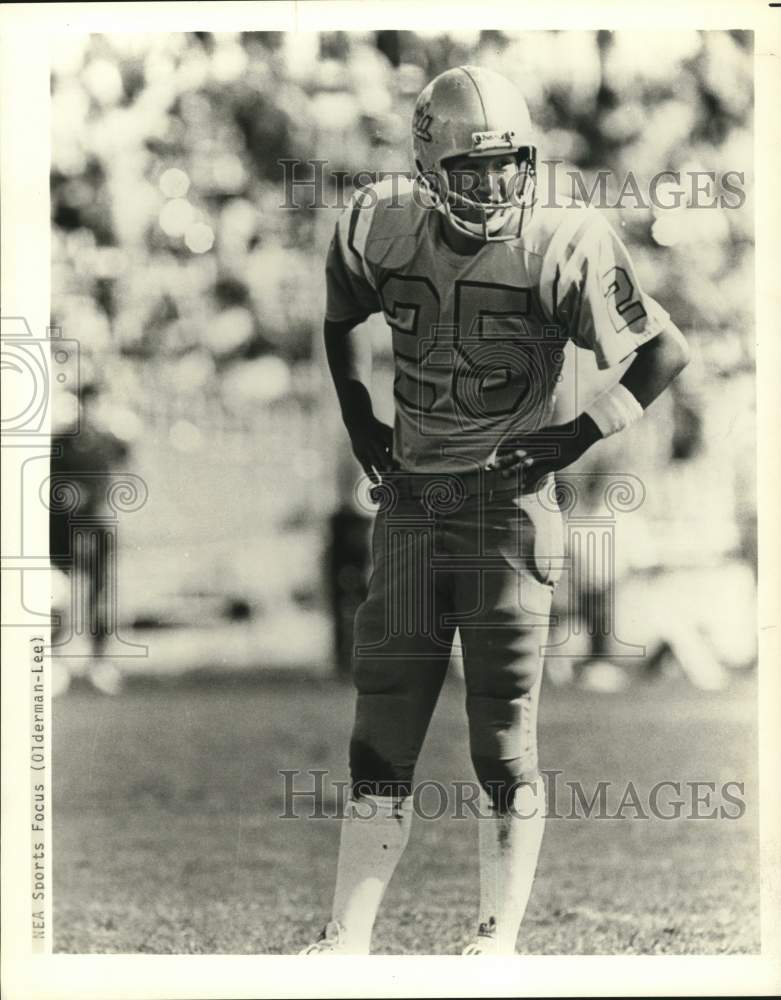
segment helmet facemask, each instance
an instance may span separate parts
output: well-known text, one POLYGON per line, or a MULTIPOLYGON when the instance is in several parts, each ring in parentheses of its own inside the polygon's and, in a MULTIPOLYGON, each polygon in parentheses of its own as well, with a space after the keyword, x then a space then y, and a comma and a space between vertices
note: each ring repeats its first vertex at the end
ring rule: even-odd
POLYGON ((474 193, 477 186, 469 181, 477 176, 463 164, 457 172, 466 182, 459 191, 459 185, 450 183, 454 163, 465 158, 458 155, 438 161, 437 169, 425 172, 419 160, 415 160, 418 171, 417 180, 429 195, 433 207, 440 211, 456 229, 468 236, 487 242, 499 242, 517 239, 532 215, 535 198, 536 172, 536 150, 534 146, 509 147, 509 133, 504 145, 480 150, 466 155, 466 160, 500 156, 504 150, 515 159, 518 169, 509 179, 502 200, 482 200, 474 193), (475 220, 463 219, 460 213, 464 209, 477 216, 475 220))

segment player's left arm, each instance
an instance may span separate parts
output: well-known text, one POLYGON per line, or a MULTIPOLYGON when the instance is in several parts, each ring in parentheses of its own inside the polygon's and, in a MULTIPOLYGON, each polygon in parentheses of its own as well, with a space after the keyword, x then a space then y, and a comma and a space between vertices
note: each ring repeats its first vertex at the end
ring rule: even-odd
MULTIPOLYGON (((684 369, 690 360, 690 349, 683 335, 671 320, 658 334, 638 348, 634 359, 618 383, 629 393, 644 411, 684 369)), ((583 416, 594 421, 587 411, 583 416)), ((608 395, 615 391, 610 389, 608 395)))
POLYGON ((626 249, 611 228, 596 221, 565 263, 557 283, 566 289, 561 311, 564 318, 569 318, 575 343, 592 350, 601 369, 613 367, 632 355, 633 359, 618 383, 598 397, 587 410, 570 422, 546 428, 508 443, 499 452, 491 465, 506 472, 523 466, 534 479, 568 467, 596 442, 633 424, 686 366, 689 360, 689 348, 683 335, 658 303, 642 292, 626 249))

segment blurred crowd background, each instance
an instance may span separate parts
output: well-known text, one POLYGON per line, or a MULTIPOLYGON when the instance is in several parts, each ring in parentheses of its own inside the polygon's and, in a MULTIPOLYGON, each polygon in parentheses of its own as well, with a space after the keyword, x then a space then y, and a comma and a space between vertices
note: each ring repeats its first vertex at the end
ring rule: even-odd
MULTIPOLYGON (((132 672, 300 666, 327 671, 344 664, 344 634, 365 579, 367 512, 352 498, 357 471, 348 456, 320 346, 326 250, 339 209, 357 173, 409 170, 409 124, 415 97, 431 76, 467 61, 495 69, 521 85, 538 129, 539 157, 579 173, 589 188, 598 170, 611 170, 611 192, 631 170, 643 191, 660 170, 743 174, 739 207, 654 209, 629 198, 610 215, 629 247, 646 290, 665 306, 692 344, 693 360, 683 377, 638 426, 587 454, 575 472, 631 472, 645 483, 646 501, 635 511, 616 517, 614 630, 605 638, 593 624, 607 589, 560 587, 559 656, 550 658, 551 677, 609 688, 625 683, 639 665, 663 672, 670 664, 704 685, 723 686, 734 669, 753 665, 755 580, 752 43, 750 32, 467 32, 388 32, 67 35, 52 50, 52 323, 80 345, 79 394, 57 391, 55 441, 62 450, 59 468, 73 470, 74 420, 79 409, 89 468, 133 472, 148 485, 147 502, 118 520, 113 611, 117 628, 107 689, 132 672), (325 207, 290 207, 280 160, 326 160, 325 207)), ((89 646, 89 629, 68 624, 73 579, 64 563, 55 602, 64 613, 60 639, 74 669, 89 646)), ((380 317, 366 324, 375 350, 377 411, 390 417, 389 338, 380 317)), ((587 379, 590 360, 577 359, 587 379)))

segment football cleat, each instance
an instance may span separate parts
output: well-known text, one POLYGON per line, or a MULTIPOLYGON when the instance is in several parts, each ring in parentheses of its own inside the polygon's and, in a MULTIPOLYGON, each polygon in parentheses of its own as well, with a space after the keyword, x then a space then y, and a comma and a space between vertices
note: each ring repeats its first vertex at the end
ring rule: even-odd
POLYGON ((346 954, 344 928, 336 921, 331 920, 324 928, 316 940, 298 953, 300 955, 346 954))
POLYGON ((477 935, 461 952, 462 955, 480 955, 493 956, 501 954, 497 947, 496 932, 496 925, 495 918, 491 917, 488 922, 482 923, 479 926, 477 935))
POLYGON ((524 98, 513 84, 495 72, 474 66, 461 66, 443 72, 426 86, 417 99, 412 126, 413 157, 417 183, 426 194, 431 206, 445 215, 455 227, 486 242, 516 239, 533 210, 537 151, 533 136, 530 115, 524 98), (519 171, 512 196, 508 194, 500 201, 487 204, 453 190, 448 175, 448 161, 462 157, 496 156, 504 152, 517 161, 519 171), (465 208, 478 212, 480 221, 472 222, 460 217, 458 210, 465 208), (510 225, 514 217, 518 224, 510 225))

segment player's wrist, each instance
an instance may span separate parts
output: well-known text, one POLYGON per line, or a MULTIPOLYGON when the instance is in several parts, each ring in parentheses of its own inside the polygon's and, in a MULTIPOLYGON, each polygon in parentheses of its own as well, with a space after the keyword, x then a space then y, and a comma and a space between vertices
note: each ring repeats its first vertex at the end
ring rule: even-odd
POLYGON ((643 407, 630 390, 619 381, 615 386, 599 395, 591 404, 582 416, 586 417, 597 427, 600 437, 606 437, 625 429, 640 420, 644 412, 643 407))
POLYGON ((589 448, 598 441, 602 439, 603 435, 599 427, 591 415, 587 411, 578 416, 578 435, 584 446, 584 450, 589 448))

